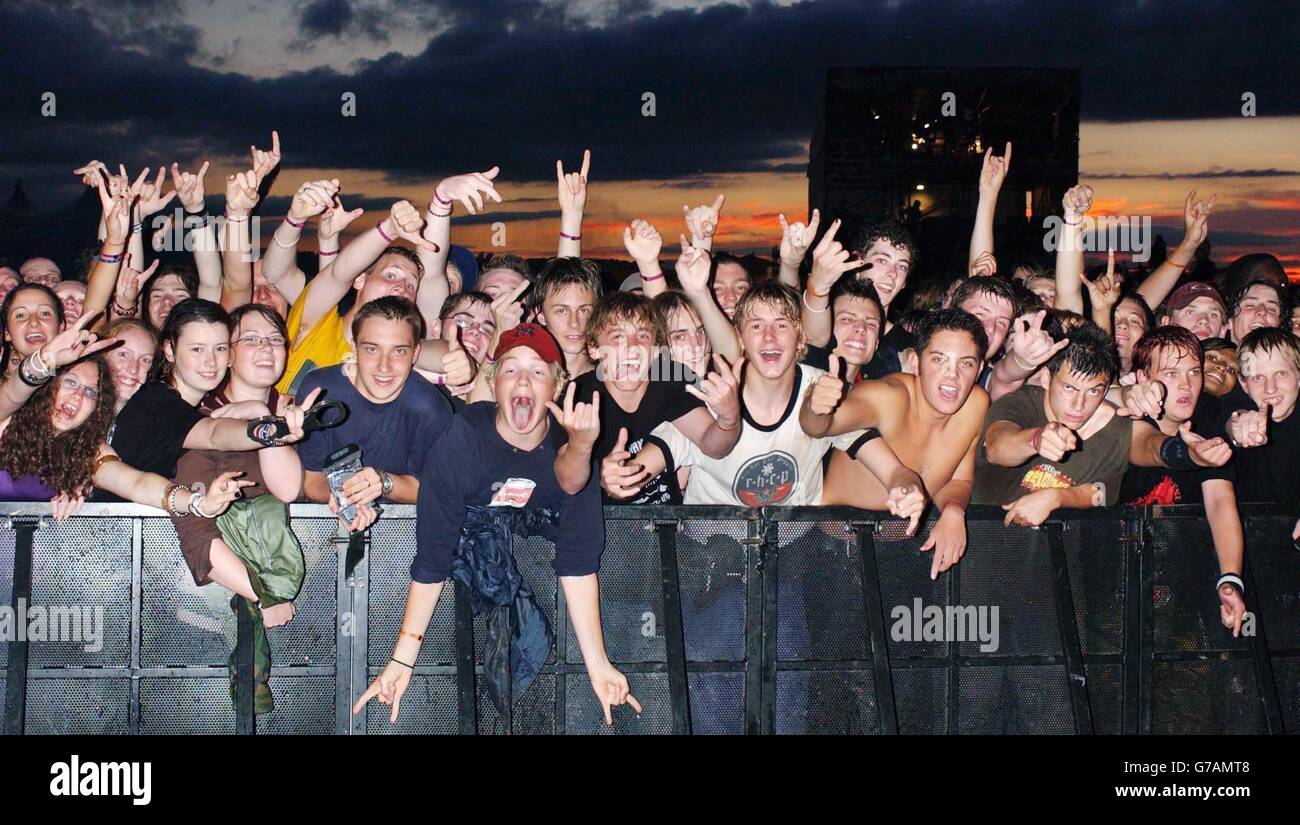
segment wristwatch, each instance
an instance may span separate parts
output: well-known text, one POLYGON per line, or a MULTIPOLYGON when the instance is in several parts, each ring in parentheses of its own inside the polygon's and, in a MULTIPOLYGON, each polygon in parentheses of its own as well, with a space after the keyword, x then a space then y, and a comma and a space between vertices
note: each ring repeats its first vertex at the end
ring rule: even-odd
POLYGON ((393 478, 385 471, 380 471, 381 483, 381 490, 382 496, 386 497, 390 496, 394 486, 393 478))

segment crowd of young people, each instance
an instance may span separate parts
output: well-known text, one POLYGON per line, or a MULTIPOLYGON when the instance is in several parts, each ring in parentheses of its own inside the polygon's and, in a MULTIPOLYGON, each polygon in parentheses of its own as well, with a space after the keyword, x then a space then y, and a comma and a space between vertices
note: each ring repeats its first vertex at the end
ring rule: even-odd
POLYGON ((997 199, 1011 164, 1011 148, 985 154, 966 270, 915 281, 917 246, 907 228, 888 221, 842 239, 840 221, 779 222, 780 256, 767 275, 712 247, 725 234, 724 197, 685 211, 673 289, 661 266, 662 234, 645 219, 630 222, 623 241, 639 273, 611 292, 581 246, 591 155, 573 172, 556 165, 560 225, 555 257, 534 273, 520 256, 503 253, 480 259, 450 239, 454 212, 476 215, 498 202, 497 167, 442 179, 423 211, 405 200, 342 246, 343 232, 363 214, 343 206, 339 179, 304 181, 264 250, 254 249, 249 224, 281 161, 278 134, 269 150, 253 149, 248 170, 228 177, 222 218, 207 215, 206 169, 144 171, 133 180, 95 160, 75 172, 101 196, 100 248, 82 282, 41 257, 4 271, 0 499, 48 500, 61 519, 92 493, 156 505, 170 513, 196 584, 215 582, 243 599, 258 623, 257 710, 272 708, 264 628, 291 622, 304 570, 286 504, 299 499, 327 503, 351 534, 382 519, 382 501, 416 504, 417 541, 406 608, 389 662, 355 707, 378 697, 396 718, 443 584, 452 576, 512 639, 489 668, 494 699, 518 694, 550 654, 550 631, 509 551, 511 533, 546 536, 593 689, 604 710, 638 703, 605 651, 599 606, 604 504, 845 505, 892 513, 912 536, 933 513, 919 550, 932 553, 932 579, 957 564, 967 550, 966 509, 973 504, 1001 505, 1007 525, 1039 526, 1060 508, 1187 503, 1204 505, 1221 574, 1215 585, 1225 626, 1239 634, 1245 613, 1240 501, 1275 501, 1300 510, 1292 471, 1300 448, 1300 320, 1285 273, 1272 255, 1247 255, 1205 281, 1185 277, 1207 240, 1214 199, 1186 198, 1184 239, 1149 273, 1086 269, 1080 234, 1094 194, 1084 185, 1067 192, 1055 260, 999 265, 992 248, 997 199), (184 209, 194 266, 146 261, 144 222, 176 199, 184 209), (314 221, 317 266, 311 276, 298 266, 304 228, 314 221), (341 403, 346 414, 328 421, 323 402, 341 403), (356 463, 340 474, 339 455, 351 451, 356 463))

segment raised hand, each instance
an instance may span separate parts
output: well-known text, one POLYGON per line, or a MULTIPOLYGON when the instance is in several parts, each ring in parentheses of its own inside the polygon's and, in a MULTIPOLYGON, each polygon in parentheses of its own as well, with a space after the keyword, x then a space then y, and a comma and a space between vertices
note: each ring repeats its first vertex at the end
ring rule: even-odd
POLYGON ((556 166, 558 198, 562 212, 575 213, 581 213, 585 208, 588 190, 588 176, 590 165, 591 154, 589 149, 585 149, 580 172, 565 174, 562 160, 556 160, 556 166))
POLYGON ((258 189, 258 183, 254 171, 246 171, 227 176, 226 183, 226 212, 228 216, 237 217, 247 216, 260 200, 258 189))
POLYGON ((191 173, 180 170, 176 161, 171 165, 172 180, 181 203, 186 212, 194 213, 203 211, 205 199, 205 177, 209 167, 209 162, 205 160, 197 173, 191 173))
POLYGON ((421 234, 424 228, 424 221, 419 212, 409 201, 402 200, 393 204, 388 222, 397 237, 407 241, 418 247, 434 253, 440 251, 438 245, 423 238, 421 234))
POLYGON ((1046 315, 1046 310, 1040 310, 1031 317, 1021 316, 1014 321, 1010 345, 1013 358, 1022 369, 1035 370, 1050 360, 1052 356, 1069 345, 1069 338, 1063 338, 1059 341, 1055 341, 1050 334, 1041 327, 1046 315))
POLYGON ((642 711, 641 705, 631 693, 626 676, 606 661, 588 667, 588 673, 592 688, 603 708, 606 725, 612 725, 611 707, 616 705, 629 704, 639 716, 642 711))
POLYGON ((979 189, 982 194, 994 194, 999 193, 1010 167, 1012 152, 1012 143, 1007 141, 1003 157, 992 156, 992 146, 985 152, 979 182, 979 189))
POLYGON ((298 224, 333 208, 340 185, 339 179, 331 179, 305 182, 298 188, 291 202, 288 212, 288 217, 298 224))
POLYGON ((143 286, 153 274, 159 265, 160 259, 156 258, 145 271, 140 271, 131 267, 131 257, 129 252, 125 257, 115 285, 114 303, 123 310, 130 310, 136 308, 143 286))
POLYGON ((1232 630, 1234 639, 1239 637, 1247 610, 1244 600, 1240 592, 1230 584, 1226 583, 1218 588, 1221 610, 1221 620, 1224 626, 1232 630))
POLYGON ((530 286, 530 281, 525 280, 513 289, 502 293, 492 301, 491 308, 496 324, 496 331, 497 337, 520 324, 522 320, 524 308, 518 297, 530 286))
MULTIPOLYGON (((450 208, 446 204, 451 201, 460 200, 471 215, 484 211, 484 194, 499 204, 503 200, 496 190, 494 180, 499 173, 499 167, 495 166, 483 172, 475 172, 444 178, 434 189, 435 199, 430 203, 429 210, 433 212, 440 212, 450 208)), ((585 202, 585 182, 583 198, 585 202)), ((583 178, 586 173, 584 165, 583 178)))
POLYGON ((647 221, 640 219, 634 219, 624 231, 623 236, 624 244, 631 258, 635 261, 657 262, 662 248, 662 237, 658 230, 647 221))
POLYGON ((1091 208, 1093 201, 1093 191, 1091 187, 1086 185, 1077 185, 1066 192, 1063 198, 1063 204, 1066 220, 1072 223, 1077 223, 1091 208))
POLYGON ((1232 450, 1229 444, 1221 437, 1207 439, 1191 431, 1191 421, 1185 421, 1179 428, 1179 436, 1188 445, 1190 456, 1195 463, 1202 467, 1221 467, 1227 464, 1232 457, 1232 450))
POLYGON ((780 262, 795 270, 802 262, 808 249, 816 235, 820 222, 820 210, 814 209, 810 219, 806 226, 803 222, 789 223, 783 213, 779 213, 778 217, 782 230, 782 236, 779 249, 780 262))
POLYGON ((51 506, 51 514, 55 522, 61 522, 73 515, 79 513, 86 497, 80 494, 71 496, 67 493, 61 493, 50 500, 51 506))
POLYGON ((980 254, 976 259, 969 264, 968 271, 969 277, 990 277, 995 275, 997 271, 997 262, 995 257, 992 252, 986 251, 980 254))
POLYGON ((1196 200, 1198 188, 1193 188, 1186 197, 1184 213, 1185 235, 1182 244, 1194 249, 1204 242, 1208 234, 1208 220, 1214 206, 1217 195, 1212 195, 1207 203, 1196 200))
POLYGON ((255 178, 257 189, 263 181, 278 165, 281 159, 281 149, 277 131, 272 130, 272 147, 269 151, 258 149, 255 145, 250 145, 251 168, 255 178))
POLYGON ((280 444, 291 444, 301 440, 305 435, 303 428, 306 412, 311 409, 323 389, 318 387, 300 401, 289 401, 281 396, 277 405, 277 415, 283 417, 288 425, 290 431, 278 440, 280 444))
POLYGON ((177 192, 173 189, 164 195, 162 190, 166 174, 166 168, 160 166, 156 180, 148 180, 150 168, 146 167, 138 178, 132 183, 130 191, 135 200, 133 219, 137 224, 144 218, 161 210, 176 197, 177 192))
POLYGON ((1107 268, 1105 274, 1091 281, 1084 277, 1083 282, 1089 293, 1092 306, 1094 310, 1106 313, 1118 302, 1121 291, 1121 284, 1115 273, 1114 249, 1109 249, 1107 268))
POLYGON ((938 574, 949 569, 961 558, 966 549, 967 535, 963 512, 958 508, 950 508, 944 510, 932 528, 927 539, 919 549, 924 552, 934 549, 935 554, 932 561, 931 578, 936 579, 938 574))
POLYGON ((600 394, 593 391, 591 403, 574 403, 576 388, 576 383, 570 382, 566 391, 563 409, 550 400, 545 404, 569 436, 567 441, 576 449, 591 451, 599 435, 601 424, 599 402, 600 394))
POLYGON ((1261 411, 1249 411, 1239 410, 1232 413, 1227 423, 1227 430, 1232 441, 1239 447, 1252 448, 1266 445, 1269 440, 1268 433, 1271 405, 1266 405, 1261 411))
POLYGON ((1007 514, 1004 520, 1004 526, 1040 526, 1060 505, 1059 491, 1055 489, 1041 489, 1025 495, 1008 504, 1002 505, 1007 514))
POLYGON ((840 376, 840 359, 832 353, 828 359, 828 372, 820 376, 808 392, 808 403, 811 411, 817 415, 832 415, 850 390, 848 385, 840 376))
POLYGON ((39 351, 41 362, 57 369, 117 344, 117 339, 111 338, 99 340, 97 335, 85 328, 101 313, 85 313, 77 321, 42 346, 39 351))
POLYGON ((686 205, 683 206, 683 215, 687 228, 691 235, 693 244, 698 245, 705 243, 713 236, 716 231, 720 216, 720 212, 725 201, 725 195, 719 193, 712 205, 703 205, 692 208, 686 205))
POLYGON ((842 222, 837 218, 829 227, 813 251, 813 266, 809 278, 809 283, 818 294, 826 294, 845 272, 861 267, 863 262, 836 240, 835 236, 842 222))
POLYGON ((739 384, 744 365, 744 357, 738 358, 734 365, 729 365, 721 355, 715 353, 712 358, 717 371, 709 372, 707 376, 700 381, 698 386, 688 385, 685 388, 687 392, 705 402, 716 415, 718 424, 725 430, 731 430, 740 425, 740 411, 739 384))
POLYGON ((1038 454, 1051 461, 1062 461, 1066 454, 1078 448, 1078 438, 1073 431, 1060 422, 1052 422, 1040 428, 1036 438, 1038 454))
POLYGON ((909 519, 909 523, 905 535, 910 537, 916 534, 920 521, 926 511, 927 501, 925 491, 912 484, 892 488, 888 491, 887 502, 887 508, 890 513, 901 518, 909 519))
POLYGON ((709 291, 708 283, 711 260, 708 251, 695 245, 693 247, 684 235, 680 236, 681 253, 675 265, 675 269, 680 284, 684 292, 688 294, 703 294, 709 291))
POLYGON ((107 214, 111 208, 113 200, 113 195, 109 190, 109 182, 113 179, 105 164, 97 160, 92 160, 85 165, 74 170, 74 174, 80 175, 83 183, 87 186, 96 188, 99 194, 102 214, 107 214))
POLYGON ((198 507, 205 513, 214 517, 223 513, 233 501, 241 497, 242 493, 242 488, 254 486, 255 481, 238 479, 243 475, 243 471, 230 471, 220 475, 207 487, 198 507))
MULTIPOLYGON (((130 223, 132 208, 129 194, 123 194, 109 199, 110 205, 104 216, 104 225, 106 236, 106 241, 111 244, 124 245, 128 238, 130 230, 130 223)), ((100 192, 104 191, 102 181, 100 192)))
POLYGON ((356 702, 352 709, 352 715, 356 716, 372 698, 378 697, 382 704, 391 705, 390 723, 396 724, 399 712, 401 699, 409 686, 411 678, 411 669, 403 665, 390 660, 388 664, 356 702))
POLYGON ((1141 418, 1148 417, 1156 421, 1163 415, 1163 403, 1166 393, 1164 384, 1158 381, 1147 381, 1121 388, 1121 401, 1116 414, 1133 418, 1141 418))
POLYGON ((442 357, 442 368, 447 384, 451 386, 462 386, 471 383, 475 378, 477 371, 477 364, 461 346, 459 329, 448 341, 448 350, 442 357))
POLYGON ((318 241, 336 237, 354 221, 364 214, 364 209, 358 208, 346 211, 336 193, 331 203, 320 215, 317 230, 318 241))
POLYGON ((602 488, 614 498, 627 499, 636 495, 650 478, 652 474, 641 465, 632 461, 633 455, 626 450, 628 436, 626 428, 620 428, 619 434, 612 451, 602 459, 601 470, 601 478, 602 488))

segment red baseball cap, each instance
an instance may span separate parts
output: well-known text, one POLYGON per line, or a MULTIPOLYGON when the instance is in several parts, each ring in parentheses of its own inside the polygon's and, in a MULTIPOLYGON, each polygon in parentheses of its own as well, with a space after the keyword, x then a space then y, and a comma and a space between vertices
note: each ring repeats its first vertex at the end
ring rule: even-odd
POLYGON ((492 360, 499 360, 510 350, 520 346, 531 348, 544 362, 563 365, 564 361, 558 344, 549 331, 541 325, 530 323, 521 323, 501 335, 492 360))
POLYGON ((1210 284, 1203 282, 1187 282, 1178 287, 1170 296, 1166 305, 1167 311, 1171 314, 1186 307, 1195 300, 1202 297, 1209 297, 1219 304, 1226 319, 1227 313, 1227 305, 1218 290, 1210 284))

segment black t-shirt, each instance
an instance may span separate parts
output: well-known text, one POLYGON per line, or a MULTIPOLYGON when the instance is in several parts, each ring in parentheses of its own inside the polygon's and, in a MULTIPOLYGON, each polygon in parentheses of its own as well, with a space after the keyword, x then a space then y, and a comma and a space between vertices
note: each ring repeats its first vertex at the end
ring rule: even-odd
POLYGON ((158 382, 153 382, 142 386, 123 408, 116 419, 111 444, 124 462, 139 470, 155 473, 170 479, 175 477, 177 462, 184 450, 184 442, 190 430, 205 417, 198 408, 187 403, 172 386, 158 382))
POLYGON ((363 464, 391 473, 417 475, 432 452, 433 446, 454 417, 451 405, 432 383, 414 372, 410 375, 395 399, 383 404, 374 403, 360 394, 339 365, 315 370, 301 380, 298 398, 304 398, 317 387, 323 388, 322 399, 342 401, 349 408, 349 416, 341 425, 313 432, 297 446, 304 470, 322 471, 330 454, 349 444, 356 444, 361 450, 363 464))
MULTIPOLYGON (((1219 478, 1235 482, 1234 460, 1223 467, 1198 468, 1194 470, 1174 471, 1159 467, 1144 467, 1130 464, 1122 481, 1119 500, 1121 504, 1136 505, 1203 504, 1202 482, 1219 478)), ((1222 406, 1218 398, 1202 392, 1193 413, 1192 432, 1209 439, 1222 434, 1222 406)), ((1155 427, 1155 422, 1148 418, 1147 422, 1155 427)))
MULTIPOLYGON (((1239 501, 1268 502, 1280 502, 1292 508, 1300 507, 1300 481, 1296 478, 1300 470, 1300 412, 1294 411, 1284 420, 1268 422, 1268 443, 1261 447, 1239 448, 1234 451, 1234 462, 1238 464, 1236 487, 1239 501)), ((1234 409, 1256 410, 1255 404, 1244 395, 1237 397, 1232 394, 1223 398, 1234 409)))
MULTIPOLYGON (((597 461, 612 452, 621 427, 628 429, 627 451, 634 455, 642 449, 645 439, 661 423, 673 421, 704 405, 703 401, 685 391, 690 382, 680 377, 691 375, 687 367, 663 358, 652 371, 645 394, 636 410, 629 412, 621 408, 598 378, 599 370, 588 371, 576 379, 575 403, 590 403, 594 392, 600 392, 601 431, 593 451, 597 461)), ((632 500, 605 499, 608 503, 625 504, 680 504, 683 498, 674 472, 667 470, 648 481, 632 500)))
MULTIPOLYGON (((873 359, 859 370, 857 381, 870 380, 877 380, 891 374, 901 372, 901 368, 898 354, 884 345, 883 341, 879 344, 873 359)), ((807 365, 823 371, 829 371, 829 356, 839 344, 833 335, 825 348, 809 344, 803 363, 807 365)))

